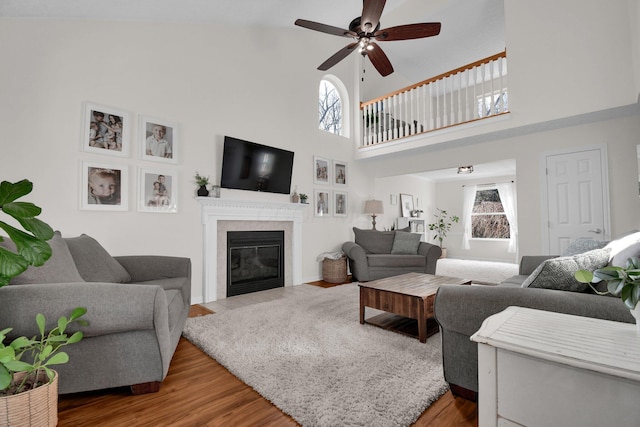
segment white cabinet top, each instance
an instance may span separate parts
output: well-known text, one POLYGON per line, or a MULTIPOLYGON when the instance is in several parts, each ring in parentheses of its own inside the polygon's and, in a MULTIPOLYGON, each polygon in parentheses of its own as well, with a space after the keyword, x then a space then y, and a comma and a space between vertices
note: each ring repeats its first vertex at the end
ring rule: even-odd
POLYGON ((472 341, 550 361, 620 377, 640 381, 640 335, 636 330, 636 324, 617 322, 519 307, 509 307, 503 311, 485 319, 480 329, 471 337, 472 341))

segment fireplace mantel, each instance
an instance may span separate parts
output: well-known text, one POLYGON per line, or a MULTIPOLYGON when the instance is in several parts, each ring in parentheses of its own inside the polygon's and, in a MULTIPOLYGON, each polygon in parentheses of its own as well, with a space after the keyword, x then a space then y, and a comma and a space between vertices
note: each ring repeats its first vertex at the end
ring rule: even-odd
POLYGON ((292 281, 294 285, 302 284, 302 222, 304 209, 307 205, 302 204, 258 201, 250 201, 204 197, 196 197, 197 201, 201 204, 201 216, 203 227, 203 271, 203 292, 205 302, 219 300, 218 289, 218 221, 272 221, 291 222, 293 226, 292 237, 292 281))

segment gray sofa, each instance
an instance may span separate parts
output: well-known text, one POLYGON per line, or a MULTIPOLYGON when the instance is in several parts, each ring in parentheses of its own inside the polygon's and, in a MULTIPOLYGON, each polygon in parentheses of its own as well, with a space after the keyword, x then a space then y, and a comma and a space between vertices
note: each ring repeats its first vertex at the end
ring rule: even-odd
POLYGON ((522 256, 519 274, 496 286, 441 286, 436 295, 434 306, 435 318, 440 327, 442 345, 444 376, 454 393, 475 400, 478 389, 477 344, 469 338, 479 329, 486 318, 501 311, 510 306, 518 306, 622 322, 636 323, 629 310, 619 298, 599 295, 590 290, 588 286, 575 281, 573 274, 577 269, 584 268, 591 270, 608 265, 623 265, 628 257, 640 255, 640 233, 635 233, 612 242, 603 249, 597 249, 588 252, 560 257, 536 256, 522 256), (590 267, 586 260, 594 263, 590 267), (604 263, 601 258, 604 250, 604 263))
POLYGON ((411 233, 403 231, 386 231, 364 230, 353 227, 355 241, 345 242, 342 246, 342 250, 347 256, 352 275, 355 280, 365 282, 412 272, 435 274, 437 260, 441 254, 441 247, 420 241, 420 234, 411 233))
MULTIPOLYGON (((134 394, 158 391, 161 383, 167 374, 170 362, 179 340, 190 309, 191 265, 189 258, 158 256, 135 256, 111 257, 98 242, 86 235, 65 240, 57 231, 50 244, 54 253, 49 261, 39 268, 31 267, 7 286, 0 288, 0 296, 3 308, 0 312, 0 326, 13 328, 10 337, 38 335, 34 316, 39 312, 45 315, 49 330, 61 315, 68 316, 72 309, 79 306, 88 308, 85 318, 90 325, 82 328, 85 337, 82 341, 64 348, 70 358, 69 363, 55 366, 59 374, 59 392, 63 394, 125 386, 130 386, 134 394)), ((11 248, 12 242, 0 243, 11 248)))

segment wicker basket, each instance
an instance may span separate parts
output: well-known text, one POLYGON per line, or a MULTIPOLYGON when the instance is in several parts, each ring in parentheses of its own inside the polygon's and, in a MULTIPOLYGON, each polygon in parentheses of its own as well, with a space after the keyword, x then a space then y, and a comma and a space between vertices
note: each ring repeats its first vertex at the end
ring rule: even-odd
MULTIPOLYGON (((27 426, 50 426, 54 427, 57 425, 58 407, 58 376, 56 372, 54 379, 51 383, 40 386, 32 390, 15 395, 4 397, 0 397, 0 425, 7 425, 12 427, 27 426)), ((25 373, 19 373, 14 376, 14 381, 20 381, 25 373)), ((39 378, 46 378, 46 373, 42 372, 39 378)))
POLYGON ((322 263, 322 273, 324 281, 330 283, 343 283, 347 282, 347 269, 346 256, 343 255, 340 259, 333 259, 325 258, 322 263))

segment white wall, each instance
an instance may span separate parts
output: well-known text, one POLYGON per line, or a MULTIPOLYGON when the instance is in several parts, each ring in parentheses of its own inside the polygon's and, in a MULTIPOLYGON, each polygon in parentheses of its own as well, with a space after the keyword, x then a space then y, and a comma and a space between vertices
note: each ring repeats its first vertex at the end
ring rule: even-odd
POLYGON ((429 219, 429 214, 434 208, 434 184, 419 178, 408 175, 402 175, 400 176, 380 177, 375 179, 375 198, 383 201, 385 214, 381 217, 377 219, 377 223, 381 224, 384 228, 391 229, 397 217, 402 216, 401 211, 400 194, 407 194, 413 196, 414 200, 414 209, 422 209, 424 212, 422 218, 429 219), (391 201, 391 195, 395 195, 396 204, 392 206, 391 201))
POLYGON ((516 189, 518 197, 519 247, 519 255, 543 253, 541 235, 542 231, 540 159, 546 153, 568 148, 601 145, 607 146, 611 208, 612 236, 617 236, 629 230, 640 228, 640 199, 637 194, 637 183, 636 146, 640 141, 640 111, 632 115, 597 121, 590 123, 572 125, 516 136, 497 137, 491 141, 456 143, 446 146, 439 146, 399 153, 392 157, 374 158, 359 161, 367 174, 373 177, 413 173, 512 158, 516 160, 516 189))
MULTIPOLYGON (((2 19, 0 25, 0 58, 0 120, 2 156, 2 179, 12 181, 28 178, 36 185, 30 200, 43 207, 42 218, 68 237, 86 233, 95 237, 114 255, 153 254, 191 257, 193 264, 193 299, 202 298, 202 242, 199 204, 194 200, 196 187, 192 179, 196 171, 211 176, 213 184, 219 182, 223 136, 227 135, 295 151, 293 183, 302 192, 313 195, 312 160, 314 154, 350 163, 349 216, 345 218, 315 218, 311 205, 304 219, 303 280, 318 280, 321 269, 315 257, 322 252, 338 249, 350 236, 350 225, 366 220, 360 209, 369 185, 354 163, 351 140, 317 130, 318 85, 323 74, 315 69, 320 58, 316 50, 306 48, 314 43, 311 32, 296 28, 280 30, 237 28, 197 24, 168 24, 2 19), (167 165, 139 160, 139 115, 163 118, 179 124, 180 163, 170 169, 177 171, 179 180, 179 212, 175 215, 144 213, 136 211, 137 167, 157 168, 167 165), (133 112, 132 155, 126 159, 83 152, 80 145, 84 101, 133 112), (112 162, 130 171, 130 206, 127 212, 96 212, 79 210, 80 161, 112 162)), ((288 196, 222 189, 222 198, 288 201, 288 196)), ((351 65, 347 61, 331 70, 341 78, 351 93, 354 82, 351 65)), ((339 49, 342 40, 327 39, 326 50, 339 49)))

